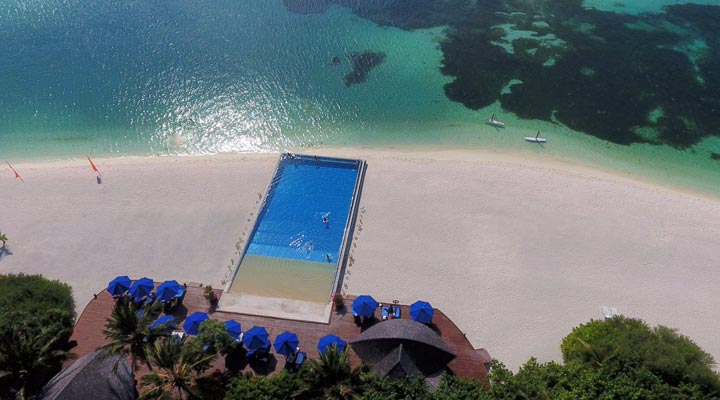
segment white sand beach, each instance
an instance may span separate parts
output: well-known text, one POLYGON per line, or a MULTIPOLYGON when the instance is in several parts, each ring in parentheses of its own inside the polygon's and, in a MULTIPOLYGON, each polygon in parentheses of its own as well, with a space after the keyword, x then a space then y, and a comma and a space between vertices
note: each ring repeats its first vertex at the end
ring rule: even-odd
MULTIPOLYGON (((533 155, 453 151, 440 152, 340 149, 317 150, 317 154, 360 157, 369 161, 350 263, 344 281, 347 293, 372 295, 379 300, 410 303, 423 298, 444 311, 474 343, 514 369, 533 355, 543 361, 560 360, 560 342, 573 326, 601 316, 601 305, 616 307, 622 314, 677 328, 720 360, 720 342, 716 341, 720 318, 716 292, 720 284, 720 200, 635 181, 617 175, 533 155)), ((0 230, 7 234, 9 255, 0 257, 0 272, 39 273, 72 284, 79 310, 117 274, 195 282, 221 287, 232 261, 237 259, 236 243, 250 230, 258 204, 276 165, 277 154, 242 154, 199 157, 125 158, 94 160, 104 175, 99 185, 86 159, 80 160, 14 165, 26 183, 16 182, 10 170, 0 173, 0 230)))

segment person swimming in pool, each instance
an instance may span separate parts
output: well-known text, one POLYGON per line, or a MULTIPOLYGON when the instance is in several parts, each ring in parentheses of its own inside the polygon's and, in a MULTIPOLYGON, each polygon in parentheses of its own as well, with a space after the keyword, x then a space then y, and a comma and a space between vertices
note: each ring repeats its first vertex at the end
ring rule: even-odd
POLYGON ((331 261, 332 259, 332 258, 331 254, 327 253, 326 252, 326 257, 327 261, 331 261))

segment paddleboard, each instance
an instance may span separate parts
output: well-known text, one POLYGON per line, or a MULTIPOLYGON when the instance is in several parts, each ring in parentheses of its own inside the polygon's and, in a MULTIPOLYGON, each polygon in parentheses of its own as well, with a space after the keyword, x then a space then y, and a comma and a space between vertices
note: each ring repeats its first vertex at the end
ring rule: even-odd
POLYGON ((505 123, 501 122, 497 120, 490 119, 485 122, 489 125, 497 127, 505 127, 505 123))

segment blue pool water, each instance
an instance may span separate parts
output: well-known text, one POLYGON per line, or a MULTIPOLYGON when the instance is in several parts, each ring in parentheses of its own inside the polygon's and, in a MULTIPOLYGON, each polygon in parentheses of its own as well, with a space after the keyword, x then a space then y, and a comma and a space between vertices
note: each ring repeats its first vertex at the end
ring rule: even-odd
POLYGON ((354 189, 358 178, 359 162, 352 160, 345 160, 283 155, 273 179, 247 248, 246 254, 337 264, 345 229, 353 198, 354 189))

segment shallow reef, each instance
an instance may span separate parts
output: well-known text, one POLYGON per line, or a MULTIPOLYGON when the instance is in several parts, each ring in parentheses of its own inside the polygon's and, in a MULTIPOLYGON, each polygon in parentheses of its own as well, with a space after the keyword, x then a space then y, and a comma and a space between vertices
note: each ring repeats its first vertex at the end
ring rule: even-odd
POLYGON ((345 75, 344 80, 346 86, 362 83, 367 80, 367 76, 374 68, 382 63, 386 59, 386 54, 383 52, 366 51, 361 53, 352 53, 348 56, 353 67, 352 71, 345 75))
MULTIPOLYGON (((331 3, 351 8, 355 14, 380 24, 410 30, 444 25, 446 34, 439 45, 444 55, 441 72, 455 79, 445 86, 445 96, 472 109, 478 109, 499 101, 504 108, 522 117, 557 122, 617 144, 648 143, 670 145, 677 148, 688 148, 707 136, 720 135, 720 6, 698 5, 675 5, 667 7, 664 13, 635 15, 613 13, 583 8, 578 0, 283 0, 293 12, 323 13, 331 3), (522 81, 505 91, 510 81, 522 81)), ((372 67, 372 57, 359 62, 346 78, 346 84, 361 82, 372 67)))

